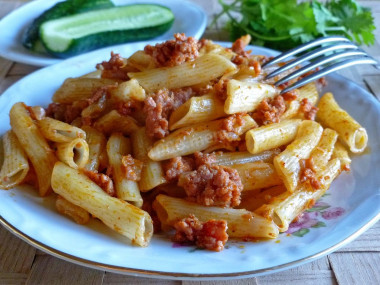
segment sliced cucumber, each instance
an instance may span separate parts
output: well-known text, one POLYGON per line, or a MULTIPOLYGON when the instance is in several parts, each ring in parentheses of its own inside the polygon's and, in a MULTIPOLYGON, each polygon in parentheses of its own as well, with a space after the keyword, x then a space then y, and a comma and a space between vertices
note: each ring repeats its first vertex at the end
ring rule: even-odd
POLYGON ((34 20, 32 24, 28 27, 23 36, 22 42, 25 47, 32 50, 37 51, 41 51, 41 44, 39 41, 39 30, 41 25, 45 22, 51 20, 60 18, 66 16, 80 13, 85 12, 92 10, 114 7, 113 1, 109 0, 68 0, 66 1, 57 3, 51 8, 47 10, 34 20))
POLYGON ((169 8, 163 6, 151 4, 136 4, 134 5, 122 6, 83 13, 46 22, 40 27, 40 37, 44 46, 49 53, 59 57, 67 57, 109 45, 152 38, 161 34, 168 30, 174 22, 174 16, 172 12, 169 8))

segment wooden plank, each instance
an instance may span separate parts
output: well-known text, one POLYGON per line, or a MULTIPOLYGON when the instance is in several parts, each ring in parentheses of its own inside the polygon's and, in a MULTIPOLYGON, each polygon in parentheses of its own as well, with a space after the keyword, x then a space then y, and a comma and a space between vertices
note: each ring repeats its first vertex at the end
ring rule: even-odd
POLYGON ((329 256, 330 263, 339 284, 361 285, 366 284, 380 284, 380 253, 335 253, 329 256))
POLYGON ((380 99, 380 75, 369 75, 364 77, 364 81, 370 90, 379 101, 380 99))
POLYGON ((45 255, 37 255, 28 278, 26 284, 31 285, 47 284, 51 285, 60 284, 68 284, 85 285, 89 284, 96 285, 101 285, 103 280, 104 272, 99 270, 91 269, 70 263, 51 256, 45 255))
POLYGON ((0 273, 0 284, 14 285, 25 284, 28 274, 24 273, 0 273))
POLYGON ((379 221, 364 233, 352 242, 340 249, 338 252, 350 252, 354 251, 359 252, 357 251, 368 252, 380 252, 380 242, 379 238, 380 234, 380 221, 379 221))
POLYGON ((231 280, 223 281, 183 281, 182 284, 185 285, 254 285, 258 284, 257 279, 255 278, 250 278, 246 279, 231 280))
POLYGON ((24 76, 29 74, 41 68, 39 67, 30 65, 19 63, 15 63, 9 71, 8 74, 9 76, 13 76, 17 75, 20 76, 20 75, 24 76))
POLYGON ((1 57, 0 58, 0 65, 2 68, 0 70, 0 81, 4 79, 6 77, 10 70, 13 64, 13 62, 1 57))
POLYGON ((285 271, 269 275, 256 277, 259 285, 266 284, 290 284, 294 285, 295 284, 304 285, 306 279, 308 285, 325 285, 336 284, 334 274, 330 267, 329 262, 327 257, 322 258, 314 261, 295 268, 290 269, 285 271))
POLYGON ((170 280, 166 280, 149 278, 145 278, 130 276, 112 273, 106 272, 103 281, 103 285, 131 284, 140 285, 181 285, 181 281, 170 280))
POLYGON ((33 262, 35 254, 35 248, 34 248, 12 234, 7 230, 0 225, 0 272, 5 273, 27 273, 29 272, 33 262))
POLYGON ((23 77, 21 76, 13 76, 9 77, 4 78, 6 79, 0 80, 0 97, 4 91, 13 84, 17 81, 23 77))

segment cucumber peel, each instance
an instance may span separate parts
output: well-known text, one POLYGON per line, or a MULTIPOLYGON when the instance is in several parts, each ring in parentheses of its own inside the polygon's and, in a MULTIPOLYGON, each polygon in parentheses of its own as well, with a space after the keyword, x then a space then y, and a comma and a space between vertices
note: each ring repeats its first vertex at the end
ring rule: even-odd
POLYGON ((54 6, 47 10, 34 20, 31 25, 27 28, 23 35, 22 42, 23 46, 34 51, 41 52, 43 49, 40 42, 39 35, 39 30, 41 25, 45 22, 51 20, 60 18, 66 16, 86 12, 92 10, 114 7, 113 1, 109 0, 68 0, 66 1, 57 3, 54 6))
POLYGON ((174 21, 174 15, 170 9, 161 5, 149 4, 134 4, 136 5, 119 6, 111 8, 97 10, 64 17, 43 23, 40 28, 40 38, 46 50, 55 56, 64 58, 106 46, 133 41, 144 40, 155 37, 167 31, 172 25, 174 21))

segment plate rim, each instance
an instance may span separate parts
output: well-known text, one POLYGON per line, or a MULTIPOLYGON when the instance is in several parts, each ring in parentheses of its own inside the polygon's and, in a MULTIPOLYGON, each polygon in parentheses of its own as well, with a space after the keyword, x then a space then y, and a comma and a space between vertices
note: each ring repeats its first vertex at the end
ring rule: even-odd
MULTIPOLYGON (((9 53, 9 50, 5 50, 2 46, 4 45, 0 43, 0 57, 12 61, 39 67, 46 67, 55 64, 57 64, 67 59, 56 58, 48 55, 44 56, 42 53, 41 58, 35 56, 32 51, 25 49, 25 52, 21 52, 17 51, 9 53)), ((197 11, 201 17, 201 20, 198 28, 196 33, 192 36, 198 39, 202 36, 205 30, 207 25, 207 21, 208 17, 204 9, 197 3, 186 0, 181 0, 181 4, 193 8, 197 11)), ((47 0, 33 0, 22 5, 0 19, 0 27, 11 18, 20 13, 25 9, 31 9, 35 6, 37 6, 33 9, 38 8, 38 4, 43 3, 47 0)), ((157 0, 129 0, 130 4, 143 2, 148 3, 157 2, 157 0)), ((133 44, 148 41, 155 41, 155 38, 142 41, 138 41, 115 45, 112 46, 133 44)), ((167 1, 171 1, 169 2, 176 4, 179 2, 176 0, 165 0, 167 6, 167 1)), ((15 34, 11 34, 15 37, 19 36, 20 30, 15 34)), ((156 42, 160 42, 167 39, 157 39, 156 42)), ((54 0, 53 5, 62 0, 54 0)), ((24 28, 28 21, 22 23, 24 28)), ((82 55, 87 53, 83 53, 76 56, 82 55)), ((23 48, 21 43, 18 44, 23 48)), ((1 36, 1 30, 0 33, 1 36)))
MULTIPOLYGON (((0 223, 9 231, 29 244, 41 250, 58 258, 80 265, 90 268, 112 272, 121 274, 155 278, 187 280, 208 280, 245 278, 273 273, 289 269, 295 267, 322 257, 336 250, 355 239, 380 219, 380 211, 373 216, 359 229, 339 242, 323 250, 305 257, 285 263, 269 267, 254 270, 226 273, 195 273, 173 272, 141 269, 114 265, 92 261, 88 259, 69 254, 49 246, 31 237, 11 224, 0 214, 0 223)), ((365 92, 365 97, 371 96, 369 92, 354 82, 340 75, 333 75, 339 79, 349 82, 365 92)), ((252 46, 248 48, 266 50, 273 53, 278 51, 275 51, 264 47, 252 46)), ((77 62, 76 56, 65 61, 72 62, 77 62)), ((375 98, 371 97, 370 101, 376 104, 380 104, 375 98)), ((48 66, 30 74, 42 72, 46 68, 51 68, 48 66)), ((6 89, 3 93, 7 93, 17 82, 6 89)), ((221 44, 232 44, 229 42, 215 42, 221 44)), ((89 55, 80 55, 77 57, 84 57, 89 55)), ((92 53, 102 52, 98 50, 92 53)), ((21 80, 28 77, 24 76, 21 80)), ((61 64, 66 64, 62 62, 61 64)))

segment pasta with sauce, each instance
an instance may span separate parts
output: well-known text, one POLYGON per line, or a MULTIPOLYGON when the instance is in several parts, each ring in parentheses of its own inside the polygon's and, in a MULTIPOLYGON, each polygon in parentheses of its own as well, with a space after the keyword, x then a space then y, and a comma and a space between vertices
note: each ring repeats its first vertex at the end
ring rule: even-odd
POLYGON ((10 111, 11 130, 3 136, 4 159, 0 174, 0 189, 7 189, 36 180, 40 196, 55 195, 57 211, 83 225, 95 217, 139 246, 148 246, 154 232, 175 230, 173 241, 181 243, 192 243, 199 247, 217 251, 222 250, 230 237, 243 240, 276 238, 279 233, 287 230, 291 222, 325 193, 334 179, 344 170, 348 170, 351 162, 348 151, 361 152, 366 148, 367 138, 366 130, 335 102, 332 94, 326 94, 318 106, 317 83, 311 83, 294 91, 279 95, 283 86, 278 87, 263 79, 267 71, 260 66, 268 59, 245 50, 250 40, 249 36, 244 36, 226 48, 207 40, 199 40, 177 33, 173 39, 154 46, 149 45, 127 58, 111 53, 111 59, 98 64, 96 71, 76 78, 67 78, 52 96, 53 102, 45 109, 40 106, 27 106, 21 102, 15 104, 10 111), (350 126, 346 132, 342 131, 343 122, 350 126))

